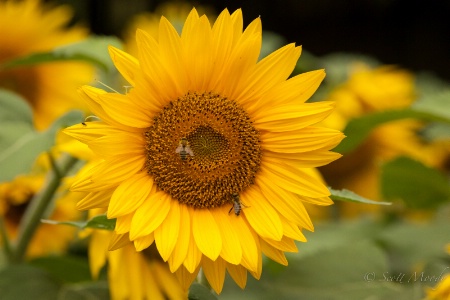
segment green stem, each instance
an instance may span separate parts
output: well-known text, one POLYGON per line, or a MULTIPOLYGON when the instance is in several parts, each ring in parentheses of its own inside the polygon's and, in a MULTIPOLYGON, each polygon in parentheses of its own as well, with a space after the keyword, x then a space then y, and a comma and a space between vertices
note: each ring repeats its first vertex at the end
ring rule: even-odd
POLYGON ((52 200, 55 193, 65 175, 67 174, 77 161, 77 159, 67 155, 63 155, 56 164, 51 156, 50 160, 53 168, 53 172, 49 172, 46 185, 41 191, 41 192, 35 195, 31 201, 20 223, 18 237, 16 241, 15 247, 12 248, 12 253, 11 262, 17 263, 22 261, 26 253, 29 244, 33 236, 41 221, 42 216, 43 216, 52 200))
POLYGON ((9 260, 13 257, 12 250, 9 238, 8 239, 8 234, 6 229, 3 217, 0 217, 0 235, 2 239, 3 250, 7 259, 9 260))

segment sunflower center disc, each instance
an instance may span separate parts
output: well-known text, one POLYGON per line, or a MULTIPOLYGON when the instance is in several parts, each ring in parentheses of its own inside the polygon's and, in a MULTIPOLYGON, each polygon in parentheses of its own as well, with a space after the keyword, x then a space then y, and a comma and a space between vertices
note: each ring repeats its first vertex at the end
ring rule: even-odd
POLYGON ((212 93, 199 94, 195 93, 189 93, 184 96, 172 101, 155 116, 153 125, 145 132, 146 142, 146 164, 147 172, 152 176, 157 187, 171 195, 173 199, 196 208, 210 208, 217 207, 232 202, 232 193, 239 193, 253 183, 261 162, 261 151, 259 133, 252 125, 249 116, 236 102, 212 93))

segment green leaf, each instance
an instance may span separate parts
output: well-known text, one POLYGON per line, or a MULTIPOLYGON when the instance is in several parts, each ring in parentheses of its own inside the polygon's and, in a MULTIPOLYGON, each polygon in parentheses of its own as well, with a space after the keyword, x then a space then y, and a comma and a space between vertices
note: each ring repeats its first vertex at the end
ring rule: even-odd
POLYGON ((333 150, 340 153, 347 153, 354 149, 365 140, 376 127, 382 124, 392 121, 408 118, 419 119, 428 121, 432 121, 450 123, 450 117, 447 117, 446 114, 438 113, 434 110, 424 108, 420 106, 414 109, 410 108, 398 110, 392 110, 368 114, 361 117, 350 120, 345 129, 344 128, 344 133, 347 137, 333 150))
POLYGON ((434 115, 450 121, 450 109, 448 109, 450 102, 450 89, 446 89, 442 90, 436 92, 423 95, 421 99, 417 101, 412 105, 413 109, 419 111, 429 113, 430 115, 434 115))
POLYGON ((196 283, 194 283, 190 286, 188 298, 190 300, 217 300, 217 297, 212 293, 210 289, 209 290, 206 286, 196 283))
MULTIPOLYGON (((408 272, 412 275, 411 272, 422 271, 419 267, 423 267, 428 263, 437 261, 448 256, 445 252, 445 246, 448 244, 450 235, 450 219, 447 218, 446 220, 437 222, 432 220, 426 223, 401 222, 392 224, 382 231, 378 239, 379 241, 387 251, 389 255, 391 263, 391 270, 395 271, 408 272)), ((444 269, 428 269, 427 272, 431 275, 438 275, 444 269)))
POLYGON ((89 268, 88 262, 85 258, 73 256, 50 256, 46 257, 40 257, 30 261, 30 264, 39 268, 45 270, 55 278, 56 278, 64 283, 74 283, 91 280, 91 276, 89 268))
POLYGON ((0 119, 3 124, 9 122, 22 122, 27 124, 31 127, 33 123, 32 122, 33 116, 31 107, 28 104, 22 97, 8 90, 0 89, 0 108, 1 106, 0 115, 0 119))
POLYGON ((108 46, 112 45, 119 48, 121 47, 121 43, 117 37, 110 37, 92 36, 82 41, 66 45, 56 48, 51 51, 47 52, 36 53, 7 62, 0 66, 0 69, 12 68, 60 61, 68 61, 79 60, 93 63, 104 70, 110 70, 114 68, 108 53, 108 46))
MULTIPOLYGON (((52 124, 50 128, 43 132, 38 132, 31 127, 28 120, 20 120, 3 123, 0 129, 0 168, 2 171, 0 174, 0 182, 12 180, 17 175, 29 172, 38 155, 49 150, 55 144, 55 137, 58 131, 66 127, 83 121, 83 113, 80 111, 71 111, 61 117, 52 124)), ((1 101, 3 103, 7 102, 4 97, 1 101)))
POLYGON ((378 201, 370 200, 359 195, 351 191, 345 189, 339 190, 335 190, 331 188, 329 188, 331 194, 330 198, 333 200, 338 201, 342 201, 355 202, 367 204, 384 205, 391 205, 391 203, 387 202, 382 202, 378 201))
POLYGON ((407 157, 399 157, 382 165, 381 178, 381 187, 382 193, 386 199, 392 200, 401 199, 411 208, 426 209, 432 209, 437 207, 450 199, 450 186, 447 178, 437 170, 426 166, 419 162, 407 157))
POLYGON ((97 229, 110 230, 114 230, 116 222, 116 219, 109 219, 104 215, 98 215, 87 221, 63 221, 47 220, 45 219, 41 220, 43 223, 55 225, 68 225, 80 228, 81 229, 90 228, 97 229))
POLYGON ((110 295, 108 286, 108 282, 104 281, 97 281, 93 282, 80 283, 76 284, 64 285, 59 292, 57 300, 110 300, 110 295))
POLYGON ((38 268, 26 265, 12 265, 0 270, 0 292, 2 300, 10 300, 27 299, 40 300, 57 299, 58 291, 60 285, 46 272, 38 268))

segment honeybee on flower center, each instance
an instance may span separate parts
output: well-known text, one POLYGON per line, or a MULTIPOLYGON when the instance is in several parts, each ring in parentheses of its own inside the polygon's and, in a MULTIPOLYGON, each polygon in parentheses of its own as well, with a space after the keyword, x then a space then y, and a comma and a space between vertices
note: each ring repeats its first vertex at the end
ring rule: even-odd
POLYGON ((175 151, 175 152, 179 154, 181 159, 182 159, 184 162, 187 158, 188 153, 189 155, 194 156, 194 154, 192 150, 189 145, 189 140, 188 142, 187 138, 183 137, 180 141, 178 146, 175 151))

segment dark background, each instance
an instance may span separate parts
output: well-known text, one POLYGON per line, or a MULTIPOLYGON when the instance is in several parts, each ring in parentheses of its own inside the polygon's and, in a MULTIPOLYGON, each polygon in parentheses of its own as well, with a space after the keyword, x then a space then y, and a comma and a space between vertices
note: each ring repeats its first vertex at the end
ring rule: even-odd
MULTIPOLYGON (((218 13, 226 7, 231 11, 242 7, 245 25, 255 18, 261 16, 263 29, 273 31, 285 37, 288 42, 295 42, 311 53, 320 56, 336 52, 349 52, 370 55, 385 64, 395 64, 413 71, 429 71, 450 82, 450 0, 302 0, 283 0, 279 1, 247 0, 214 1, 198 0, 195 4, 210 6, 218 13)), ((61 0, 57 2, 69 3, 75 6, 77 11, 76 18, 87 22, 95 34, 119 35, 132 14, 148 10, 152 10, 164 1, 138 0, 61 0)))

